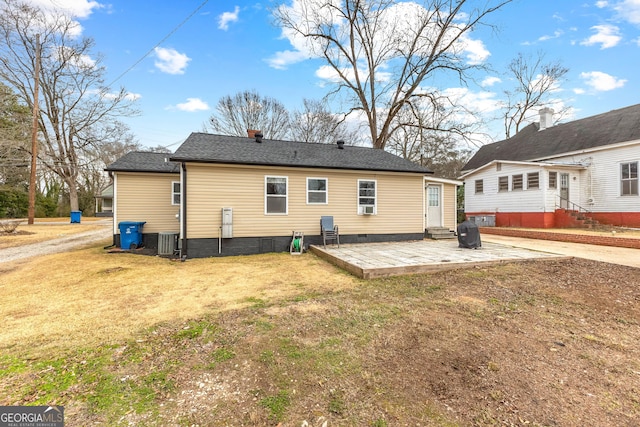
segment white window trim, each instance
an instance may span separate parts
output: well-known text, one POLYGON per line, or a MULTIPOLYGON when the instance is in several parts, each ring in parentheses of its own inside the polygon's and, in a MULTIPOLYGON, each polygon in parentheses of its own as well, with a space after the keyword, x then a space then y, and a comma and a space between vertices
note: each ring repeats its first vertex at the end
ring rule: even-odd
POLYGON ((559 186, 559 176, 560 174, 556 171, 548 171, 547 176, 547 187, 548 189, 557 190, 559 186), (555 174, 554 186, 551 186, 551 174, 555 174))
POLYGON ((271 216, 279 216, 288 215, 288 207, 289 187, 288 176, 265 175, 264 184, 264 214, 271 216), (268 195, 267 192, 268 179, 270 178, 280 178, 285 179, 286 190, 286 194, 284 196, 278 195, 268 195), (276 212, 278 213, 271 213, 267 211, 267 197, 285 197, 285 213, 276 212))
POLYGON ((502 176, 498 176, 498 192, 501 193, 505 193, 510 191, 510 188, 509 183, 510 185, 509 179, 509 175, 500 175, 502 176), (506 178, 506 189, 501 189, 500 186, 500 179, 502 178, 506 178))
POLYGON ((640 161, 633 160, 631 161, 626 161, 620 162, 619 172, 620 192, 620 197, 636 197, 640 195, 640 161), (636 162, 637 173, 638 171, 638 177, 634 180, 638 181, 638 194, 623 194, 623 181, 630 182, 635 179, 623 179, 622 174, 622 165, 628 165, 632 164, 636 162))
POLYGON ((171 205, 174 206, 180 206, 180 203, 175 203, 174 199, 175 199, 174 195, 178 194, 180 196, 180 200, 182 200, 182 189, 181 182, 179 181, 172 181, 171 184, 171 205), (180 185, 180 192, 178 193, 177 194, 174 190, 175 183, 176 184, 180 185))
POLYGON ((306 205, 328 205, 328 190, 329 192, 328 185, 328 178, 324 177, 306 177, 306 205), (309 180, 325 180, 325 190, 323 191, 315 190, 309 191, 309 180), (309 193, 325 193, 325 202, 309 202, 309 193))
POLYGON ((537 172, 527 172, 526 176, 527 186, 527 190, 531 189, 532 190, 538 190, 541 188, 540 181, 540 173, 539 171, 537 172), (538 182, 537 186, 533 187, 530 187, 530 176, 534 174, 537 174, 538 176, 538 182))
POLYGON ((378 189, 377 180, 373 179, 358 179, 357 184, 357 190, 356 188, 357 194, 356 200, 357 208, 357 215, 377 215, 378 189), (372 205, 360 205, 360 182, 374 182, 374 187, 375 193, 373 197, 374 199, 373 210, 372 214, 364 214, 364 207, 372 205))
POLYGON ((523 173, 518 173, 520 174, 515 174, 511 175, 511 191, 524 191, 525 187, 525 181, 526 175, 523 173), (516 182, 515 177, 519 177, 520 188, 515 188, 515 184, 516 182))

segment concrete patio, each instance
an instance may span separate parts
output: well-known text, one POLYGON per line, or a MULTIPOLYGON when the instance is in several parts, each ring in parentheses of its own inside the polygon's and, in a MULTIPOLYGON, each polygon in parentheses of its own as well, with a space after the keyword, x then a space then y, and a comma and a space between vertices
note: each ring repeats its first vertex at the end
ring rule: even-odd
POLYGON ((339 248, 335 245, 327 245, 326 249, 321 246, 313 245, 309 248, 313 253, 358 277, 366 279, 399 275, 432 272, 441 270, 462 268, 508 262, 520 262, 538 259, 566 259, 570 257, 553 253, 504 245, 495 243, 483 242, 483 247, 478 249, 459 248, 457 240, 425 240, 419 241, 359 244, 341 244, 339 248))

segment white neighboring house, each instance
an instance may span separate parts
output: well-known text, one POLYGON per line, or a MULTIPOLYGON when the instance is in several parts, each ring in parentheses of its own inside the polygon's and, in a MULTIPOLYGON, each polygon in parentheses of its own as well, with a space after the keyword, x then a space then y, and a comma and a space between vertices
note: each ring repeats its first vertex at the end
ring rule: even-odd
POLYGON ((553 110, 547 108, 540 110, 540 123, 533 123, 511 138, 481 147, 463 168, 461 177, 465 184, 465 212, 467 217, 479 225, 547 228, 580 226, 581 222, 572 213, 578 212, 603 224, 632 227, 640 227, 640 197, 639 190, 640 150, 640 104, 551 127, 553 110))

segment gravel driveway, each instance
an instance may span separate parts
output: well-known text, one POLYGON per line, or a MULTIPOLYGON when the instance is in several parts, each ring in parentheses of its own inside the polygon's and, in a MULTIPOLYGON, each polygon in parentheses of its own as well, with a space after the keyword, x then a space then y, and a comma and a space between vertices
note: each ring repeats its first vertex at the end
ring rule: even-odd
POLYGON ((80 233, 32 244, 2 249, 0 249, 0 263, 13 261, 38 256, 68 251, 74 249, 99 241, 112 238, 112 234, 111 221, 105 223, 103 228, 96 230, 80 233))

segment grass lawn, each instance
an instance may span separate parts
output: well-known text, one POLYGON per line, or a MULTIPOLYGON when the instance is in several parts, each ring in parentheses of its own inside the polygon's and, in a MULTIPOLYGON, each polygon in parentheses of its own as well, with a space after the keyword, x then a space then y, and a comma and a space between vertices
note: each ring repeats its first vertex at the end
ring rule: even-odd
POLYGON ((637 269, 583 260, 539 261, 366 281, 358 280, 310 254, 295 256, 280 254, 175 261, 132 254, 109 254, 97 247, 0 265, 0 311, 4 326, 0 332, 0 405, 64 404, 66 425, 171 425, 322 426, 362 426, 633 425, 640 420, 640 293, 637 269))
POLYGON ((104 226, 96 224, 96 222, 110 218, 99 218, 90 217, 86 218, 82 218, 81 223, 77 223, 71 224, 69 218, 36 218, 33 224, 28 224, 25 218, 13 233, 4 233, 0 232, 0 249, 20 246, 28 244, 37 243, 74 234, 82 233, 104 228, 104 226))

